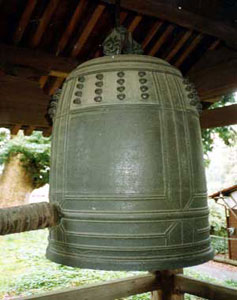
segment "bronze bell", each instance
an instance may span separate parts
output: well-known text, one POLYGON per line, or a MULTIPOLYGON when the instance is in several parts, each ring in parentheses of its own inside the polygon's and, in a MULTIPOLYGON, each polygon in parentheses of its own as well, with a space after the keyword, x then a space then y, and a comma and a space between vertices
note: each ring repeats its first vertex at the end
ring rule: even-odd
POLYGON ((213 252, 210 244, 206 187, 198 110, 200 105, 195 90, 182 76, 179 70, 160 59, 148 56, 130 54, 110 56, 94 59, 82 64, 70 74, 64 85, 54 121, 50 186, 50 201, 60 207, 62 215, 61 224, 50 229, 49 244, 46 257, 58 263, 77 267, 110 270, 153 270, 172 269, 199 264, 212 258, 213 252))

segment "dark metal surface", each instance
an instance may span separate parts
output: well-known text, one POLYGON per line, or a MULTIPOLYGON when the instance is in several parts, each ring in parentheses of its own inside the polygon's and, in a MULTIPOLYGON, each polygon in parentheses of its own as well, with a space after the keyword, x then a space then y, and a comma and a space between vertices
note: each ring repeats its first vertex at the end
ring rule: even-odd
POLYGON ((191 86, 192 98, 186 82, 179 71, 160 59, 139 55, 118 55, 95 59, 81 65, 71 74, 64 85, 56 114, 53 133, 50 187, 50 201, 59 205, 63 215, 60 225, 51 229, 47 254, 48 258, 59 263, 78 267, 116 270, 152 270, 173 269, 202 263, 212 258, 213 253, 210 245, 207 200, 199 117, 195 102, 196 96, 191 86))

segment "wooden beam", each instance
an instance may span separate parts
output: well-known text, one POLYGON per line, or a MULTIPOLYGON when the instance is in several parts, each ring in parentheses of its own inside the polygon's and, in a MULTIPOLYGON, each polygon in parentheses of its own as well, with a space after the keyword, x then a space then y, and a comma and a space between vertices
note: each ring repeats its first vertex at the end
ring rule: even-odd
POLYGON ((80 0, 68 25, 59 42, 57 49, 57 55, 59 54, 63 51, 74 31, 78 22, 82 16, 84 10, 87 2, 87 0, 80 0))
POLYGON ((169 35, 171 34, 174 29, 174 26, 173 25, 169 25, 165 30, 163 34, 161 36, 157 41, 150 51, 149 51, 148 55, 153 55, 153 57, 164 43, 169 35))
POLYGON ((38 46, 40 43, 42 37, 45 32, 46 29, 54 12, 58 5, 60 0, 50 0, 47 6, 44 11, 43 15, 40 19, 40 21, 36 31, 31 41, 31 46, 34 47, 38 46))
POLYGON ((45 116, 47 113, 47 109, 50 98, 48 95, 44 94, 42 90, 37 82, 27 80, 12 76, 7 75, 0 77, 0 126, 8 126, 12 124, 22 124, 22 126, 32 126, 40 128, 45 128, 49 126, 45 116))
POLYGON ((21 128, 23 126, 21 124, 17 124, 13 126, 10 131, 11 131, 11 135, 17 135, 17 134, 21 128))
POLYGON ((163 23, 162 21, 157 20, 153 25, 150 30, 147 34, 146 37, 142 43, 142 48, 145 49, 146 47, 150 42, 155 35, 156 34, 163 23))
POLYGON ((79 37, 72 50, 71 55, 73 57, 77 57, 80 52, 85 44, 90 34, 94 28, 96 24, 102 15, 104 11, 106 6, 102 4, 99 4, 94 11, 89 21, 85 27, 82 33, 79 37))
POLYGON ((52 132, 52 127, 48 127, 48 128, 43 129, 43 135, 44 137, 48 137, 51 136, 52 132))
POLYGON ((76 60, 71 58, 62 57, 51 55, 41 51, 31 49, 5 45, 0 43, 0 62, 11 65, 16 65, 25 66, 41 71, 44 76, 52 70, 55 70, 63 72, 70 72, 80 63, 76 60))
POLYGON ((168 62, 172 59, 181 48, 184 44, 189 38, 192 34, 192 31, 188 30, 189 31, 186 31, 176 44, 170 52, 165 58, 168 62))
POLYGON ((204 110, 201 115, 200 119, 200 123, 202 128, 210 128, 219 127, 237 124, 237 104, 233 104, 233 105, 212 109, 204 110))
POLYGON ((26 297, 14 298, 17 300, 55 300, 74 300, 78 299, 83 300, 105 300, 118 299, 126 297, 137 294, 143 293, 157 289, 159 285, 159 282, 154 274, 146 274, 148 275, 134 276, 129 278, 123 279, 113 280, 115 281, 104 282, 97 284, 90 285, 83 287, 67 289, 59 291, 50 292, 35 296, 30 296, 26 297))
POLYGON ((202 101, 214 102, 211 99, 217 99, 222 96, 228 93, 231 93, 237 90, 237 51, 233 51, 226 48, 221 48, 221 49, 212 51, 208 51, 192 68, 187 75, 190 79, 195 85, 198 91, 200 97, 202 101))
POLYGON ((60 88, 64 81, 64 78, 58 77, 56 77, 53 83, 50 87, 48 91, 48 93, 50 96, 54 94, 56 90, 60 88))
POLYGON ((187 57, 197 46, 200 42, 202 40, 203 36, 202 34, 198 34, 191 43, 184 51, 180 56, 178 59, 174 64, 176 67, 180 67, 187 57))
POLYGON ((215 50, 220 44, 220 40, 215 40, 210 46, 208 49, 209 50, 215 50))
POLYGON ((184 275, 178 274, 179 275, 175 275, 174 279, 175 283, 175 289, 180 292, 190 294, 207 299, 214 300, 236 300, 237 296, 237 289, 223 286, 220 285, 207 282, 188 277, 184 275))
POLYGON ((177 274, 182 274, 184 270, 180 269, 176 269, 178 270, 168 270, 160 271, 156 273, 160 281, 160 285, 157 291, 153 291, 152 294, 151 300, 184 300, 184 294, 179 292, 175 291, 174 286, 174 275, 177 274))
POLYGON ((33 126, 28 126, 28 127, 24 129, 24 135, 29 136, 30 136, 35 129, 35 127, 33 126))
POLYGON ((20 42, 27 26, 30 20, 32 14, 37 2, 37 0, 28 0, 28 1, 19 22, 18 26, 16 30, 13 38, 13 42, 16 44, 20 42))
POLYGON ((132 34, 133 33, 141 21, 142 20, 142 16, 138 15, 140 16, 136 16, 128 27, 128 32, 129 30, 132 34))
POLYGON ((48 76, 41 76, 39 82, 40 88, 42 88, 43 89, 48 79, 48 76))
MULTIPOLYGON (((121 0, 121 6, 126 9, 134 11, 141 14, 146 15, 153 16, 176 24, 183 27, 216 37, 221 40, 225 41, 228 45, 236 49, 237 49, 237 28, 230 26, 223 22, 215 20, 187 10, 183 6, 181 10, 177 8, 179 7, 178 1, 168 0, 121 0)), ((102 0, 105 2, 114 4, 116 0, 102 0)))

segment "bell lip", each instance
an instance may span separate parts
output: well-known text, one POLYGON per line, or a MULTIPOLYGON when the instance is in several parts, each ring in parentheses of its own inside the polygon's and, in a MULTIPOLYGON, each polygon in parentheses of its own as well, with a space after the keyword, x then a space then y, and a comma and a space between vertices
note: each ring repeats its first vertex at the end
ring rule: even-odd
POLYGON ((76 256, 65 255, 61 255, 55 252, 52 252, 48 246, 46 253, 46 258, 53 262, 67 266, 81 268, 97 270, 116 271, 147 271, 152 272, 166 270, 172 270, 181 268, 190 267, 201 264, 213 259, 214 255, 214 249, 210 246, 207 251, 201 254, 196 255, 195 252, 192 256, 186 257, 182 257, 166 260, 155 260, 151 262, 147 262, 143 263, 134 261, 123 261, 125 262, 117 261, 119 262, 104 260, 98 260, 94 262, 90 259, 80 258, 76 256))

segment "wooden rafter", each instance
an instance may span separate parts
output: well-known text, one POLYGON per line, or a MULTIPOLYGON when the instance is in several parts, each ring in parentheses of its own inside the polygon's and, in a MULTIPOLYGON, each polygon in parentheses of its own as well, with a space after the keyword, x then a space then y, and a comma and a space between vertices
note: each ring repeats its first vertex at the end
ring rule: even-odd
POLYGON ((202 100, 203 101, 213 102, 225 94, 233 92, 237 90, 237 51, 230 50, 226 48, 222 48, 214 51, 207 51, 203 57, 197 62, 187 74, 190 79, 195 85, 202 100))
POLYGON ((32 14, 37 2, 37 0, 28 0, 26 7, 21 17, 17 28, 13 37, 13 42, 16 44, 20 42, 27 26, 30 20, 32 14))
POLYGON ((178 41, 171 51, 170 52, 165 58, 168 62, 169 61, 174 57, 184 44, 190 37, 192 35, 192 31, 188 30, 189 31, 186 31, 183 35, 178 41))
MULTIPOLYGON (((163 20, 166 20, 170 22, 191 30, 195 30, 202 33, 217 37, 217 38, 226 42, 230 46, 237 49, 237 28, 228 25, 224 22, 214 20, 196 13, 186 10, 184 6, 180 11, 178 8, 178 4, 172 0, 123 0, 121 2, 121 6, 126 9, 145 15, 153 16, 163 20)), ((103 0, 104 2, 113 3, 116 1, 114 0, 103 0)))
POLYGON ((220 40, 215 40, 208 49, 209 50, 214 50, 219 46, 220 42, 220 40))
POLYGON ((60 1, 61 0, 50 0, 46 8, 40 21, 36 31, 31 41, 31 46, 34 47, 38 46, 40 43, 42 37, 49 23, 52 16, 60 1))
POLYGON ((52 55, 46 53, 38 50, 31 49, 5 45, 6 44, 0 44, 0 61, 8 64, 9 65, 17 65, 29 67, 41 71, 45 74, 49 73, 51 70, 55 70, 65 72, 69 72, 75 68, 79 63, 77 60, 67 57, 59 57, 52 55))
POLYGON ((25 126, 45 127, 49 126, 47 121, 45 117, 50 97, 45 94, 39 86, 37 82, 32 81, 23 79, 13 76, 6 75, 0 77, 0 126, 8 126, 12 124, 21 124, 25 126))
POLYGON ((57 49, 57 55, 61 53, 64 49, 73 33, 75 28, 78 23, 78 22, 82 16, 84 10, 87 2, 87 0, 80 0, 70 21, 68 25, 59 42, 57 49))
POLYGON ((142 48, 145 49, 146 47, 150 42, 155 35, 156 34, 163 23, 162 21, 157 20, 153 25, 149 32, 147 33, 146 37, 142 43, 142 48))
POLYGON ((48 91, 48 93, 50 96, 54 94, 56 90, 60 88, 64 80, 64 78, 58 77, 56 77, 53 84, 51 85, 48 91))
POLYGON ((89 21, 85 27, 82 33, 79 37, 72 50, 71 55, 73 57, 77 57, 80 52, 85 44, 90 34, 94 28, 96 24, 102 15, 104 11, 106 6, 102 4, 99 4, 94 11, 89 21))
POLYGON ((133 33, 139 24, 142 20, 142 16, 139 15, 135 17, 128 27, 128 32, 129 30, 132 34, 133 33))
POLYGON ((149 51, 148 55, 152 55, 154 56, 164 43, 169 35, 171 34, 174 29, 174 26, 173 25, 169 25, 165 30, 163 34, 161 36, 157 41, 150 51, 149 51))
POLYGON ((174 64, 176 67, 180 67, 187 57, 197 46, 200 42, 202 40, 203 36, 202 34, 198 34, 194 39, 191 44, 187 47, 177 60, 174 64))
POLYGON ((44 75, 46 76, 41 76, 39 82, 40 88, 42 88, 43 89, 48 79, 48 76, 44 75))

